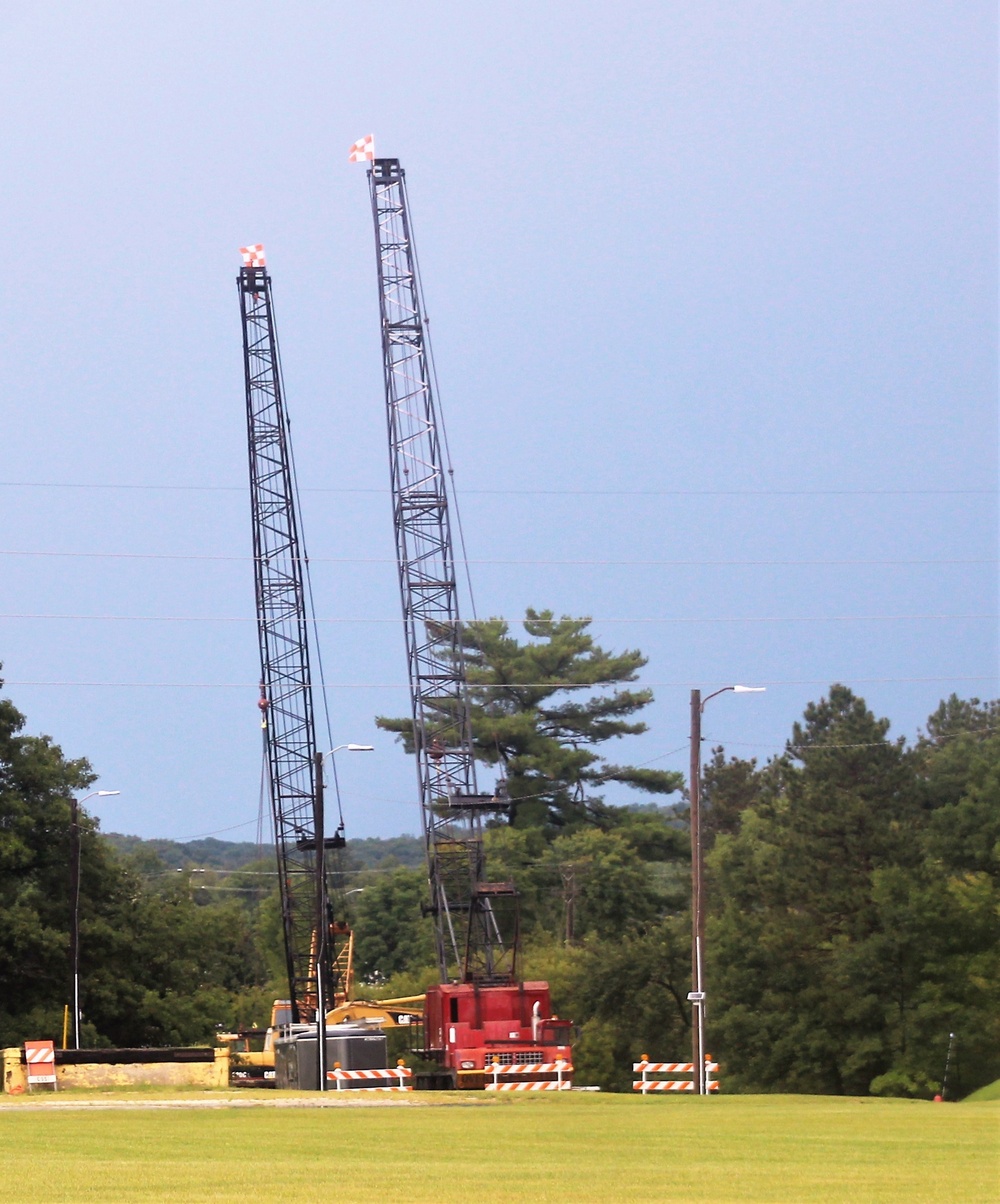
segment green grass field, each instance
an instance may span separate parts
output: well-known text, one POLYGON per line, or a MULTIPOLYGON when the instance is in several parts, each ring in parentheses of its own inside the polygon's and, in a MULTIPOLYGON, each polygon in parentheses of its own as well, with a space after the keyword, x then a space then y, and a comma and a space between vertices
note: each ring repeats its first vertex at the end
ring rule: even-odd
MULTIPOLYGON (((991 1102, 956 1105, 868 1099, 796 1097, 639 1098, 585 1095, 509 1097, 419 1096, 356 1107, 296 1108, 276 1107, 163 1108, 169 1097, 142 1093, 128 1110, 66 1107, 69 1097, 39 1111, 23 1099, 0 1105, 0 1194, 5 1201, 244 1201, 307 1204, 317 1201, 509 1202, 520 1201, 852 1201, 961 1201, 966 1204, 997 1200, 1000 1193, 1000 1106, 991 1102)), ((86 1105, 122 1101, 123 1095, 81 1098, 86 1105)))
POLYGON ((994 1082, 981 1088, 973 1093, 968 1097, 968 1101, 975 1102, 980 1102, 994 1100, 1000 1100, 1000 1079, 994 1082))

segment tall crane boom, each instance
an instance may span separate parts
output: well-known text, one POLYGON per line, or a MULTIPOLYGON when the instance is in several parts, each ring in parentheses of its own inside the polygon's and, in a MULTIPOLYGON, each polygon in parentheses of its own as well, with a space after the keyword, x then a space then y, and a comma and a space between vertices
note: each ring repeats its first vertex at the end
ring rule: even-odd
POLYGON ((510 883, 486 883, 482 835, 483 817, 504 809, 503 800, 477 787, 460 632, 460 619, 448 494, 429 360, 429 348, 409 216, 404 172, 396 159, 375 159, 368 173, 375 230, 395 538, 410 685, 414 743, 440 978, 489 986, 513 982, 517 951, 515 890, 510 883))
POLYGON ((277 850, 285 955, 293 1022, 305 1020, 304 1005, 316 1000, 316 920, 315 853, 316 743, 308 641, 303 552, 295 501, 288 422, 283 395, 270 280, 261 248, 257 247, 241 269, 238 284, 242 318, 255 579, 261 673, 261 711, 277 850))

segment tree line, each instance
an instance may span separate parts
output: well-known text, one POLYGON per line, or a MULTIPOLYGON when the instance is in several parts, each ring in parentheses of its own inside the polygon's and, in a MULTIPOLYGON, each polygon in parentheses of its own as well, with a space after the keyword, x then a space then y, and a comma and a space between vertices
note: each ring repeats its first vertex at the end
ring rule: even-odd
MULTIPOLYGON (((1000 703, 952 697, 941 703, 914 743, 890 736, 890 724, 844 685, 835 685, 793 725, 784 751, 763 765, 713 748, 703 770, 708 1049, 722 1064, 726 1090, 929 1096, 939 1089, 951 1040, 950 1093, 964 1093, 1000 1075, 1000 703)), ((652 695, 632 686, 645 662, 638 651, 610 654, 594 643, 586 622, 529 611, 523 642, 497 619, 469 626, 466 636, 474 736, 479 758, 506 779, 512 811, 485 834, 489 876, 519 885, 523 939, 521 977, 549 980, 556 1010, 579 1026, 573 1054, 577 1081, 625 1091, 638 1055, 685 1061, 690 1047, 690 863, 687 795, 679 775, 610 764, 601 753, 606 741, 645 729, 638 717, 652 695), (612 807, 603 796, 608 781, 643 792, 649 801, 612 807)), ((178 869, 145 844, 127 851, 114 848, 85 816, 82 843, 81 923, 86 1043, 130 1045, 181 1044, 210 1040, 216 1027, 265 1021, 271 999, 283 994, 279 912, 271 862, 178 869)), ((23 735, 24 718, 9 701, 0 700, 0 1045, 59 1033, 67 993, 69 796, 95 780, 86 761, 68 761, 48 738, 23 735)), ((398 845, 399 860, 363 843, 342 851, 331 880, 355 931, 359 995, 411 994, 434 981, 433 950, 423 867, 412 864, 413 842, 398 845)), ((409 721, 382 717, 379 722, 412 745, 409 721)))

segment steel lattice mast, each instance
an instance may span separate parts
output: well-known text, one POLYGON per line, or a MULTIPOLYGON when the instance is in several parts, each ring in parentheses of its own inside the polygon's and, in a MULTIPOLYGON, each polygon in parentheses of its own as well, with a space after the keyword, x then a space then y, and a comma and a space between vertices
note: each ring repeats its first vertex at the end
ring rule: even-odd
POLYGON ((271 280, 264 265, 263 248, 257 247, 237 279, 242 317, 255 578, 261 672, 261 712, 276 840, 287 970, 293 1021, 299 1021, 302 1004, 316 1000, 315 937, 316 926, 315 853, 316 745, 308 643, 303 553, 296 509, 287 416, 282 391, 279 356, 272 306, 271 280))
POLYGON ((486 985, 513 982, 517 948, 515 891, 511 883, 486 883, 482 835, 483 815, 504 810, 504 802, 492 794, 478 793, 460 635, 460 620, 447 486, 429 363, 429 350, 406 197, 405 174, 396 159, 376 159, 368 173, 375 228, 395 536, 410 685, 415 753, 441 981, 454 979, 486 985), (498 917, 508 911, 502 936, 498 917))

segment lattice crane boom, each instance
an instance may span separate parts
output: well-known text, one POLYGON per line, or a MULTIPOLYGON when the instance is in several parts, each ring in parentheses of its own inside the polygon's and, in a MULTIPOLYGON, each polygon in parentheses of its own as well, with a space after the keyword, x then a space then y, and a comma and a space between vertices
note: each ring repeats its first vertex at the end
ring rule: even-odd
POLYGON ((404 172, 396 159, 375 159, 368 173, 375 230, 394 526, 411 699, 416 765, 440 978, 493 986, 514 981, 517 950, 516 895, 512 884, 486 882, 482 835, 484 817, 504 810, 504 802, 495 792, 480 793, 477 785, 460 632, 461 628, 447 482, 430 368, 429 346, 411 230, 404 172))
POLYGON ((277 852, 285 954, 293 1021, 305 1020, 316 999, 315 935, 317 918, 315 863, 316 738, 309 651, 303 551, 295 499, 288 421, 283 394, 270 279, 261 247, 244 249, 244 264, 237 279, 242 317, 255 582, 261 674, 260 708, 277 852))

